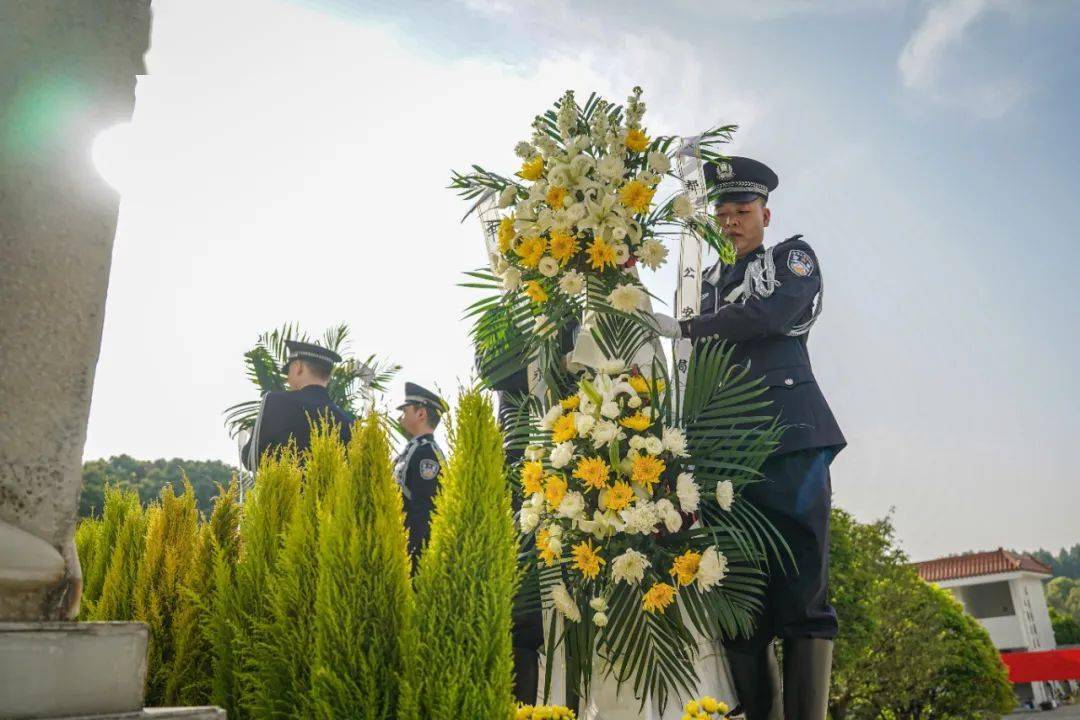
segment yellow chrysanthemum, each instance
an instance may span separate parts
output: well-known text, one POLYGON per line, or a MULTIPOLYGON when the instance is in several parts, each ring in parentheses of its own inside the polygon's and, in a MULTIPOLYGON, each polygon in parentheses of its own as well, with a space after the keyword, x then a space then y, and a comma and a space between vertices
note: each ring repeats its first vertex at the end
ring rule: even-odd
POLYGON ((557 509, 566 495, 568 486, 566 480, 560 475, 552 475, 547 478, 545 485, 545 498, 553 510, 557 509))
POLYGON ((548 301, 548 295, 538 281, 533 280, 527 282, 525 285, 525 292, 534 302, 541 303, 548 301))
POLYGON ((708 713, 714 713, 726 714, 730 709, 725 703, 721 702, 710 696, 705 696, 700 701, 701 709, 708 713))
POLYGON ((576 410, 580 404, 580 396, 575 394, 568 397, 560 401, 561 406, 564 411, 576 410))
POLYGON ((609 490, 606 497, 607 510, 619 511, 626 508, 634 497, 634 493, 630 485, 622 481, 618 481, 609 490))
POLYGON ((536 544, 539 556, 544 561, 547 566, 552 566, 561 554, 556 552, 550 547, 551 533, 547 528, 539 530, 536 537, 536 544))
POLYGON ((649 146, 650 141, 644 132, 639 129, 632 129, 628 131, 625 142, 626 147, 633 152, 641 152, 649 146))
POLYGON ((567 414, 557 419, 553 425, 552 436, 553 443, 560 443, 575 438, 577 434, 574 422, 573 415, 567 414))
POLYGON ((551 185, 545 196, 546 203, 554 209, 563 209, 567 193, 567 189, 557 185, 551 185))
POLYGON ((543 175, 544 163, 542 156, 536 155, 524 162, 518 174, 523 178, 527 180, 534 181, 538 180, 543 175))
POLYGON ((505 254, 511 249, 513 241, 516 235, 514 224, 515 220, 514 216, 510 215, 501 219, 498 228, 498 246, 501 252, 505 254))
POLYGON ((672 567, 669 572, 674 577, 680 585, 685 586, 691 584, 694 580, 697 574, 701 560, 701 554, 693 551, 688 550, 682 555, 674 559, 672 567))
POLYGON ((651 491, 653 485, 659 481, 660 476, 666 468, 665 463, 659 458, 644 454, 642 454, 633 459, 632 466, 631 477, 632 481, 640 485, 644 486, 651 491))
POLYGON ((519 243, 515 251, 522 258, 521 264, 528 268, 533 268, 537 267, 547 248, 547 243, 545 239, 541 237, 525 238, 519 243))
POLYGON ((543 491, 542 476, 543 478, 543 467, 541 463, 537 461, 531 461, 524 464, 521 474, 521 483, 526 494, 530 495, 543 491))
POLYGON ((640 432, 646 430, 653 422, 649 415, 640 411, 635 414, 621 419, 619 423, 623 426, 640 432))
POLYGON ((597 270, 601 270, 609 265, 613 267, 616 265, 616 261, 614 248, 601 238, 596 238, 589 246, 587 251, 592 269, 597 270))
POLYGON ((662 393, 666 385, 662 379, 654 379, 651 383, 644 375, 632 375, 628 381, 632 388, 638 393, 646 395, 651 392, 651 387, 655 386, 657 394, 662 393))
POLYGON ((567 233, 559 231, 552 231, 550 241, 551 255, 563 265, 577 253, 579 249, 579 244, 576 237, 567 233))
POLYGON ((584 486, 599 490, 607 488, 610 472, 610 468, 604 460, 598 457, 592 458, 583 458, 578 461, 573 472, 573 477, 580 480, 584 486))
POLYGON ((576 569, 580 571, 584 577, 591 579, 596 577, 605 561, 597 552, 593 547, 589 539, 574 546, 573 551, 573 556, 576 569))
POLYGON ((655 193, 655 189, 638 180, 632 180, 622 187, 619 191, 619 201, 626 207, 635 213, 641 214, 647 212, 651 203, 655 193))
POLYGON ((660 611, 666 608, 673 602, 676 592, 674 587, 666 583, 656 583, 646 592, 643 598, 642 605, 643 609, 647 612, 653 612, 660 611))

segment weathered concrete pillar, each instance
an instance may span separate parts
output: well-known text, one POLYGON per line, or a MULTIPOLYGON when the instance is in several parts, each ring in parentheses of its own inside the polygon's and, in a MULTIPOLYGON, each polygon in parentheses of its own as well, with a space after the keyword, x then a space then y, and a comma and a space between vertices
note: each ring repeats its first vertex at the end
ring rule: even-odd
POLYGON ((73 544, 82 459, 95 368, 98 356, 119 198, 92 166, 90 150, 93 139, 103 129, 132 117, 136 76, 144 73, 143 56, 150 42, 150 0, 0 0, 0 621, 72 619, 77 612, 81 588, 81 575, 73 544))

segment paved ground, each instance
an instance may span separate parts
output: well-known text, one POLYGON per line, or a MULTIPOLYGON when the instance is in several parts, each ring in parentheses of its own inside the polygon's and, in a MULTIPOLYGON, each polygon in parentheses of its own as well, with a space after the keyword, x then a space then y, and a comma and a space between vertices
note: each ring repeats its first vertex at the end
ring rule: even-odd
POLYGON ((1062 706, 1054 710, 1042 712, 1038 711, 1032 712, 1031 711, 1015 713, 1005 716, 1011 720, 1024 720, 1027 718, 1040 718, 1043 720, 1070 720, 1074 718, 1080 719, 1080 704, 1062 706))

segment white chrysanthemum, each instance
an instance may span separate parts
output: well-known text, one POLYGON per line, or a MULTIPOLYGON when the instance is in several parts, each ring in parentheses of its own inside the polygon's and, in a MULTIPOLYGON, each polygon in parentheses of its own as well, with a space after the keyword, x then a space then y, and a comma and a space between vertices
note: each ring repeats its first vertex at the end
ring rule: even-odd
POLYGON ((570 463, 573 457, 574 451, 574 445, 571 441, 568 441, 557 444, 552 450, 550 456, 550 462, 553 468, 560 469, 564 467, 570 463))
POLYGON ((651 435, 646 438, 645 451, 651 455, 659 455, 663 450, 663 445, 661 439, 653 435, 651 435))
POLYGON ((666 260, 668 253, 667 248, 657 240, 651 238, 642 243, 635 253, 641 262, 652 270, 657 270, 666 260))
POLYGON ((528 159, 535 154, 535 148, 531 143, 523 141, 516 144, 514 152, 517 157, 524 159, 528 159))
MULTIPOLYGON (((560 556, 562 551, 561 536, 552 535, 548 541, 548 549, 556 556, 560 556)), ((555 527, 560 527, 556 525, 555 527)))
POLYGON ((655 504, 647 501, 640 501, 630 508, 620 511, 619 517, 626 524, 625 531, 630 534, 651 534, 660 520, 655 504))
POLYGON ((546 277, 553 277, 559 273, 559 262, 550 256, 546 256, 541 258, 538 265, 538 269, 541 274, 546 277))
POLYGON ((611 154, 602 158, 597 165, 597 169, 602 177, 608 180, 614 180, 622 177, 625 171, 625 167, 621 158, 616 155, 611 154))
MULTIPOLYGON (((628 232, 628 228, 625 222, 622 218, 614 217, 609 220, 608 226, 611 231, 611 238, 617 241, 622 241, 626 236, 628 232)), ((618 250, 618 246, 616 246, 616 260, 618 261, 619 252, 618 250)), ((625 260, 619 262, 625 262, 625 260)))
POLYGON ((693 204, 690 199, 686 194, 679 194, 674 200, 672 206, 672 210, 676 217, 683 219, 687 219, 694 215, 694 210, 693 204))
POLYGON ((624 243, 617 243, 613 248, 615 256, 615 260, 618 265, 624 264, 630 258, 630 250, 628 245, 624 243))
POLYGON ((551 595, 553 603, 557 611, 561 614, 568 620, 572 622, 579 622, 581 619, 580 611, 570 595, 564 584, 560 582, 552 588, 551 595))
POLYGON ((560 504, 558 510, 558 514, 563 517, 573 520, 580 518, 585 510, 585 501, 584 496, 579 492, 573 491, 566 494, 560 504))
POLYGON ((540 423, 542 430, 551 431, 556 420, 563 414, 561 404, 555 403, 547 412, 540 423))
POLYGON ((605 612, 598 612, 593 615, 593 623, 598 627, 604 627, 608 624, 609 618, 605 612))
POLYGON ((513 204, 516 198, 518 188, 514 185, 509 185, 501 191, 498 202, 498 208, 506 208, 513 204))
POLYGON ((545 455, 545 447, 538 445, 530 445, 525 448, 524 455, 527 460, 534 461, 542 460, 545 455))
POLYGON ((573 223, 578 222, 584 218, 588 212, 585 203, 581 202, 578 202, 571 205, 566 211, 567 218, 573 223))
POLYGON ((590 600, 589 604, 592 609, 598 612, 606 611, 608 605, 606 601, 603 597, 595 597, 590 600))
POLYGON ((523 506, 519 515, 519 523, 522 534, 527 534, 536 528, 540 520, 540 512, 530 506, 523 506))
POLYGON ((578 435, 583 437, 588 435, 592 430, 596 422, 595 418, 591 415, 579 412, 574 414, 574 423, 575 429, 578 435))
POLYGON ((676 457, 688 457, 689 455, 686 449, 686 438, 684 433, 680 428, 667 427, 663 429, 662 438, 663 447, 670 452, 676 457))
POLYGON ((608 295, 607 300, 616 310, 626 313, 634 313, 640 306, 644 297, 643 291, 635 285, 631 284, 620 284, 608 295))
POLYGON ((676 491, 681 509, 687 513, 691 513, 696 512, 699 506, 700 498, 700 492, 697 484, 692 474, 688 472, 678 474, 676 486, 676 491))
POLYGON ((606 418, 613 419, 617 418, 621 412, 617 403, 613 401, 605 401, 601 407, 601 415, 606 418))
POLYGON ((650 170, 659 173, 665 173, 670 170, 671 166, 670 160, 665 153, 658 151, 651 151, 647 157, 647 163, 650 170))
POLYGON ((644 449, 646 444, 646 440, 645 436, 639 435, 633 435, 629 440, 629 447, 635 450, 639 451, 644 449))
POLYGON ((511 266, 506 268, 502 275, 502 286, 504 291, 511 292, 517 291, 521 286, 521 272, 516 268, 511 266))
POLYGON ((595 424, 591 432, 594 448, 598 449, 609 443, 616 440, 622 436, 620 429, 615 423, 605 420, 601 420, 595 424))
POLYGON ((726 511, 730 511, 732 507, 735 498, 733 485, 730 480, 725 480, 717 483, 715 491, 716 500, 721 508, 726 511))
POLYGON ((637 409, 641 407, 642 401, 640 397, 636 395, 632 395, 628 400, 627 405, 632 409, 637 409))
POLYGON ((645 569, 651 565, 645 555, 634 549, 628 549, 622 554, 613 559, 611 567, 613 581, 617 583, 621 581, 630 584, 640 583, 644 576, 645 569))
POLYGON ((562 526, 556 523, 553 523, 547 527, 551 538, 560 539, 563 535, 564 530, 562 526))
POLYGON ((678 532, 682 526, 682 518, 679 512, 670 501, 665 498, 656 502, 656 510, 663 522, 667 530, 672 533, 678 532))
POLYGON ((533 508, 538 512, 542 510, 545 502, 544 492, 535 492, 525 501, 524 505, 533 508))
POLYGON ((621 359, 609 359, 600 363, 599 371, 608 375, 616 375, 620 373, 625 369, 626 365, 625 361, 621 359))
POLYGON ((714 546, 708 548, 702 555, 696 579, 702 591, 706 591, 719 584, 726 575, 727 567, 727 557, 714 546))
POLYGON ((581 273, 575 270, 569 270, 558 282, 559 288, 564 293, 572 296, 580 294, 584 288, 584 278, 581 273))
POLYGON ((565 187, 571 184, 570 171, 570 167, 565 164, 557 164, 548 173, 546 177, 550 185, 565 187))

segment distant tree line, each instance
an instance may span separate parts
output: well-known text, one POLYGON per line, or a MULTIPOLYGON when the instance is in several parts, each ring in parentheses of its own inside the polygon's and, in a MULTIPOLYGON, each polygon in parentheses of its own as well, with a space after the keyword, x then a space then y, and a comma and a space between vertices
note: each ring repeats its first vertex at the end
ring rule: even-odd
POLYGON ((88 461, 83 464, 83 482, 79 503, 79 517, 96 517, 101 515, 103 504, 105 487, 109 485, 124 489, 131 489, 137 491, 141 504, 145 507, 159 498, 162 489, 170 484, 178 495, 182 491, 185 476, 190 483, 195 493, 197 509, 207 518, 212 510, 212 499, 219 494, 219 486, 224 488, 228 486, 237 469, 220 461, 210 460, 161 459, 150 461, 135 459, 125 454, 108 458, 88 461))

